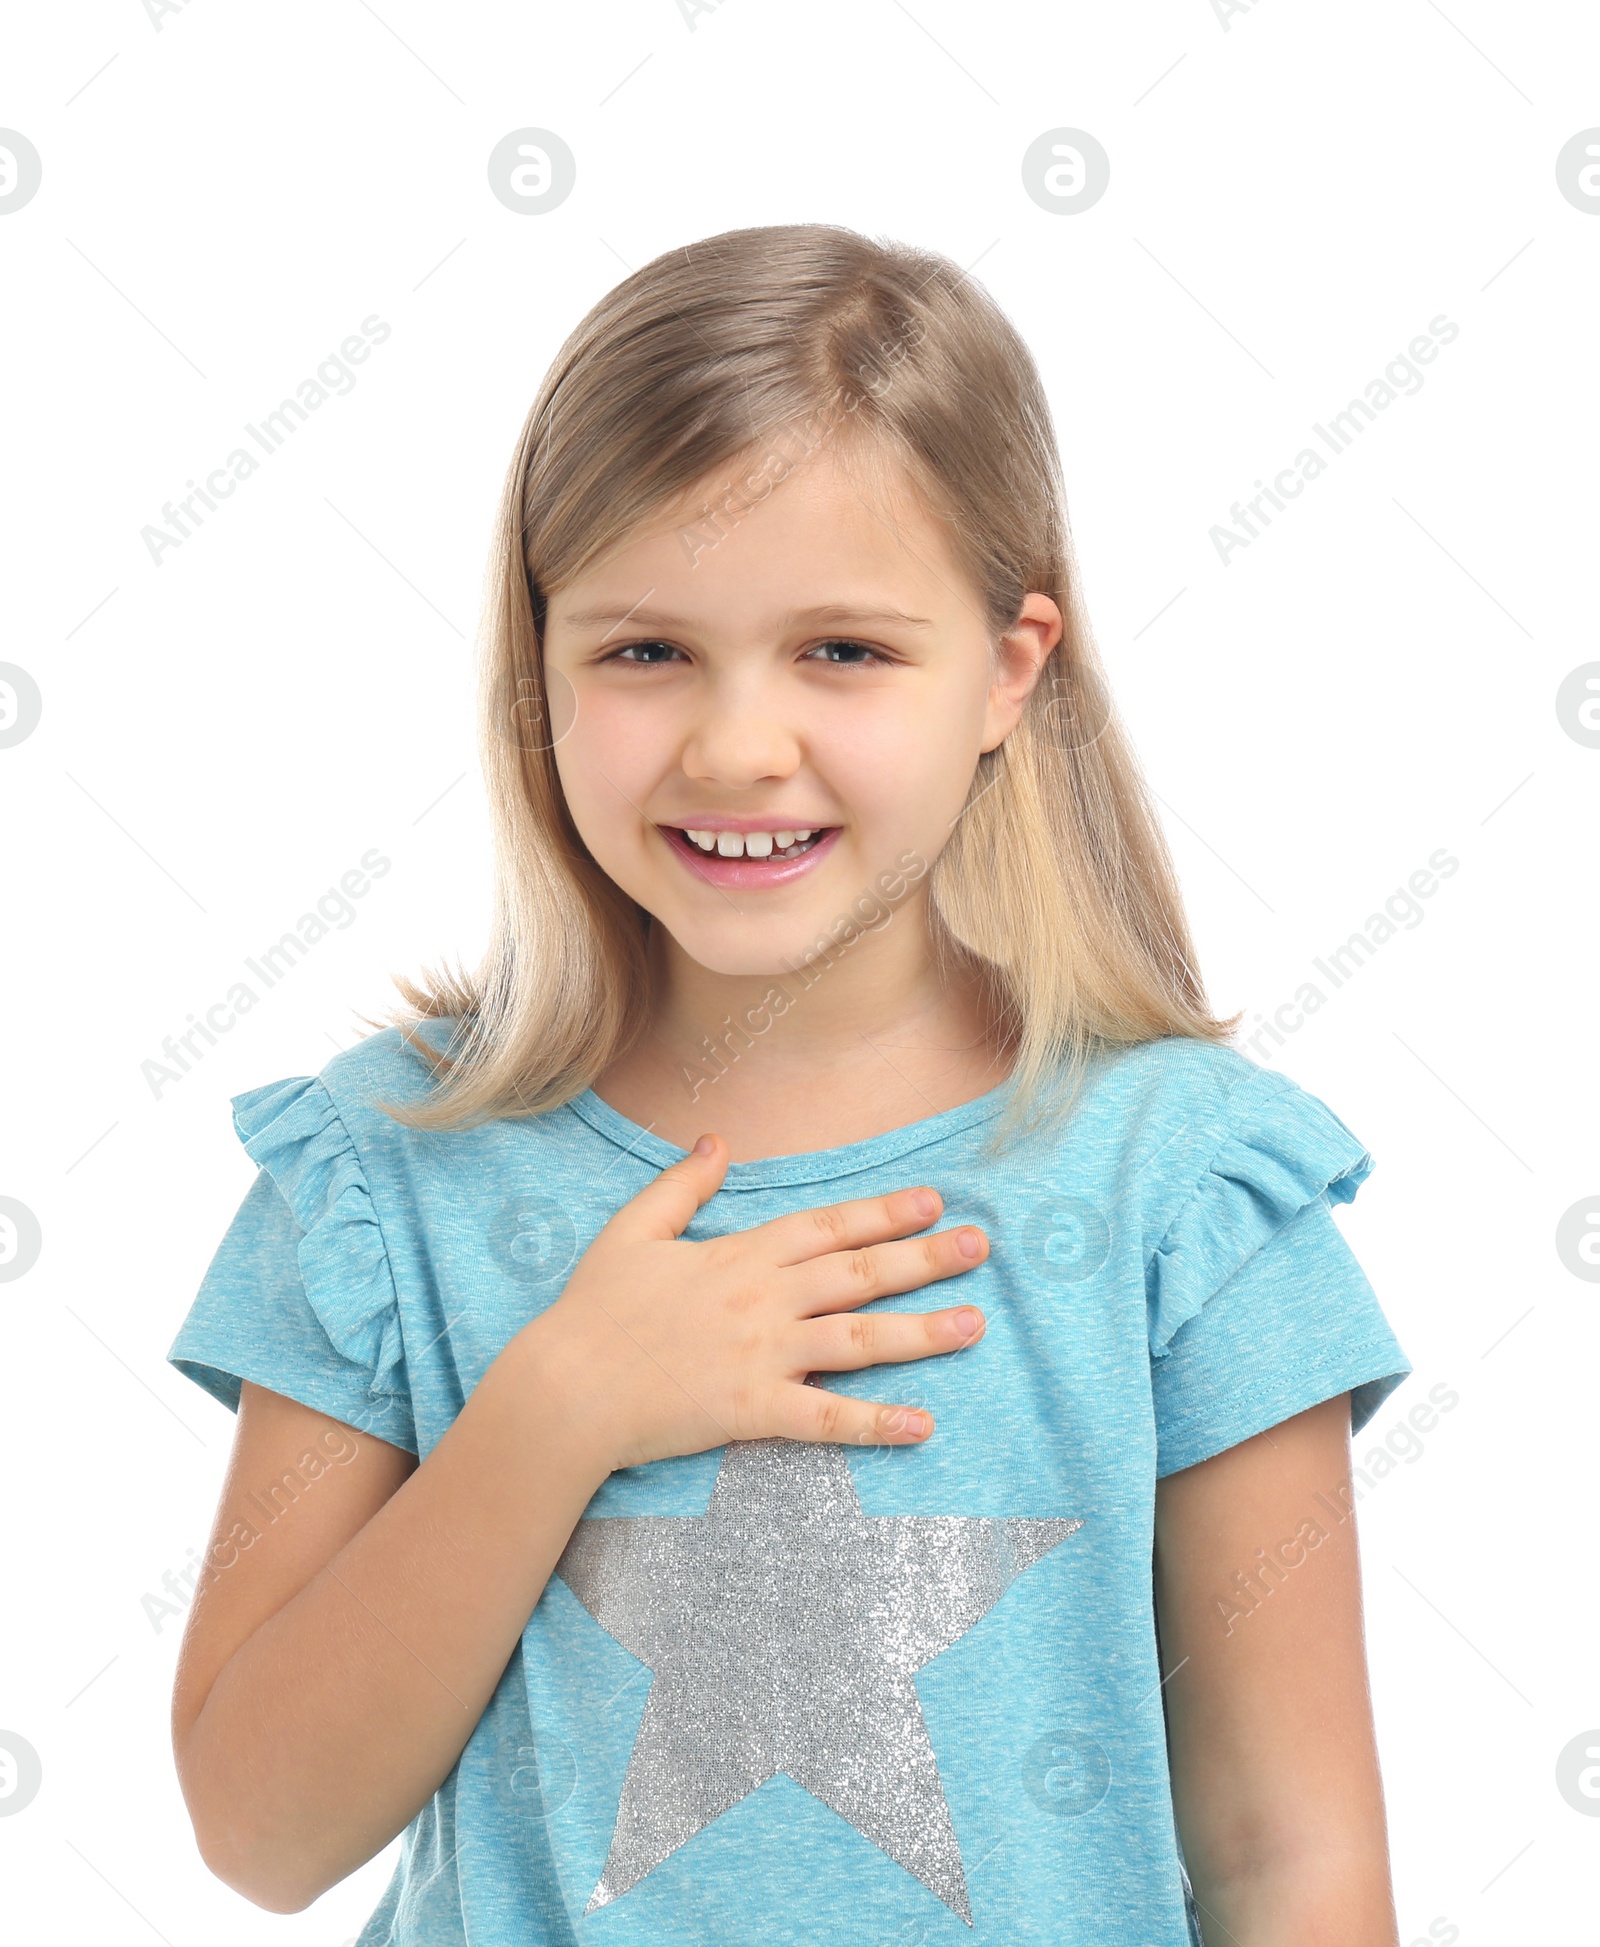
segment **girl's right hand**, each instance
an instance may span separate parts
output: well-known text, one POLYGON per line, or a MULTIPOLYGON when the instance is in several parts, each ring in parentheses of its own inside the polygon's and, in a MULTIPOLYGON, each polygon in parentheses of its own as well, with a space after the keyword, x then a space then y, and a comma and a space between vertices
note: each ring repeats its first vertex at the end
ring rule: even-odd
POLYGON ((968 1271, 987 1257, 988 1239, 973 1226, 913 1239, 944 1207, 937 1192, 925 1186, 798 1212, 702 1243, 680 1237, 696 1212, 721 1186, 729 1158, 722 1139, 704 1135, 691 1153, 668 1168, 612 1216, 578 1262, 559 1299, 519 1334, 535 1344, 608 1470, 763 1436, 857 1444, 918 1444, 933 1431, 926 1411, 858 1399, 806 1384, 808 1375, 924 1359, 973 1345, 985 1331, 983 1316, 969 1305, 925 1313, 858 1313, 865 1303, 968 1271))

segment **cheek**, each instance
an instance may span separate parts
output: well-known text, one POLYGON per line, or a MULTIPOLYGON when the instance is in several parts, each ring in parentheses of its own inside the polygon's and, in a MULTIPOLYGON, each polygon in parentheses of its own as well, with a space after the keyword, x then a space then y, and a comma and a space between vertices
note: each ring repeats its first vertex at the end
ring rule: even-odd
POLYGON ((947 828, 965 800, 977 757, 982 721, 967 708, 965 697, 943 696, 936 707, 865 713, 834 721, 821 763, 831 784, 864 826, 900 844, 914 837, 925 844, 947 828))
POLYGON ((553 747, 556 766, 570 810, 583 835, 620 830, 637 821, 635 806, 644 803, 661 774, 663 743, 658 723, 653 729, 649 715, 635 700, 603 692, 580 692, 570 726, 553 747))

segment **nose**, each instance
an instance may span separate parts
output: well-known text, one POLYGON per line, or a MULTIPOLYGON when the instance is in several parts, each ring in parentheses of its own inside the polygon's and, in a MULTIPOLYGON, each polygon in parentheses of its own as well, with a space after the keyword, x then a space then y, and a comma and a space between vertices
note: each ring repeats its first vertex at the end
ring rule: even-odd
POLYGON ((738 791, 768 780, 781 780, 792 776, 801 763, 801 740, 781 709, 776 689, 748 672, 707 684, 683 745, 682 768, 690 779, 738 791))

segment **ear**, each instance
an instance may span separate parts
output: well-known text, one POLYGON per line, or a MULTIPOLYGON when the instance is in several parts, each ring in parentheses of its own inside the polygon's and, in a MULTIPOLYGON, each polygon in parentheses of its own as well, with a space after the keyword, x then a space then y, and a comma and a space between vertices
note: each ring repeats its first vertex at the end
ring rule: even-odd
POLYGON ((1040 675, 1043 663, 1062 637, 1064 624, 1059 606, 1047 595, 1032 592, 1025 597, 1015 623, 1000 637, 996 650, 994 679, 989 690, 981 750, 985 752, 996 748, 1013 729, 1040 675))

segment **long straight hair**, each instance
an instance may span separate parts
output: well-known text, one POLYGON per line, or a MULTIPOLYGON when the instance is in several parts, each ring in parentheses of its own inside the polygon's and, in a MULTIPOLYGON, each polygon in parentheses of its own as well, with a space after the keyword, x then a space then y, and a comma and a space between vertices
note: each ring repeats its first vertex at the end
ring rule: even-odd
POLYGON ((1070 1103, 1095 1052, 1174 1035, 1224 1042, 1236 1024, 1210 1014, 1167 848, 1102 672, 1079 591, 1054 430, 1037 368, 1015 329, 976 280, 942 255, 824 224, 736 229, 660 256, 613 288, 576 327, 550 367, 523 427, 500 500, 485 608, 478 726, 496 849, 491 937, 478 970, 424 969, 421 985, 395 977, 405 1004, 387 1018, 428 1060, 437 1082, 426 1102, 383 1106, 412 1127, 441 1130, 550 1111, 583 1092, 630 1046, 650 1017, 649 915, 601 871, 578 835, 557 776, 541 644, 546 602, 663 507, 738 464, 742 485, 698 513, 711 540, 783 477, 773 460, 832 441, 897 462, 945 528, 980 597, 992 644, 1016 622, 1025 595, 1041 591, 1059 604, 1065 626, 1014 729, 976 764, 964 811, 927 875, 936 964, 978 975, 1001 1043, 1013 1054, 1000 1143, 1070 1103), (442 1047, 416 1034, 425 1021, 453 1022, 442 1047))

